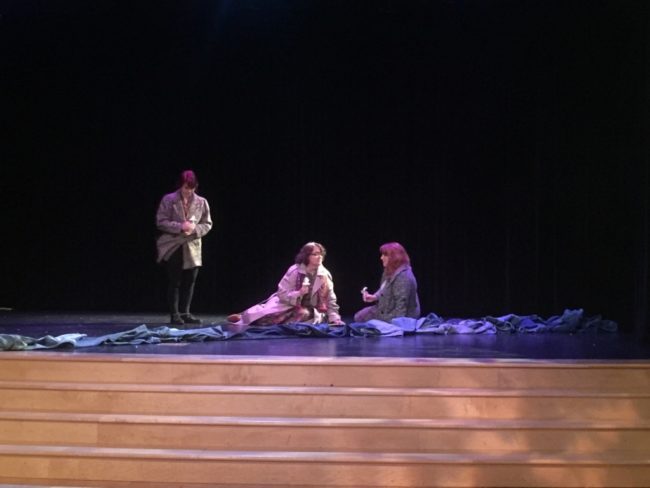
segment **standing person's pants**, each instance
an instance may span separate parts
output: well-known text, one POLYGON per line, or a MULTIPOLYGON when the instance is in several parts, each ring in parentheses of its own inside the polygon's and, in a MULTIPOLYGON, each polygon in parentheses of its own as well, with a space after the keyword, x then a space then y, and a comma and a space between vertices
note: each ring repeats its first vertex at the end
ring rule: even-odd
POLYGON ((189 314, 192 300, 195 282, 198 275, 199 267, 195 267, 188 269, 183 269, 183 250, 180 246, 169 258, 165 263, 167 272, 168 280, 167 300, 171 315, 176 315, 180 313, 189 314))

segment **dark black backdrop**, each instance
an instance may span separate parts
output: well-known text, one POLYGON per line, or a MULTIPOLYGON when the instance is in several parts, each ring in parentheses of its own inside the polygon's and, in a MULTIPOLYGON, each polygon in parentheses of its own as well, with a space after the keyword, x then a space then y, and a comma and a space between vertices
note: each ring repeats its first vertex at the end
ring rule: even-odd
POLYGON ((196 312, 225 313, 239 310, 269 294, 303 242, 315 239, 325 244, 344 316, 360 308, 358 289, 376 285, 381 271, 377 246, 396 239, 408 248, 419 281, 423 312, 465 317, 507 313, 552 315, 574 307, 618 321, 624 329, 647 333, 648 285, 648 119, 649 9, 646 1, 503 0, 499 1, 273 0, 213 1, 18 0, 0 2, 4 136, 2 155, 3 248, 1 305, 24 310, 164 311, 164 275, 154 263, 154 213, 161 195, 172 190, 179 170, 194 167, 200 179, 200 192, 210 200, 216 227, 205 239, 204 261, 194 307, 196 312))

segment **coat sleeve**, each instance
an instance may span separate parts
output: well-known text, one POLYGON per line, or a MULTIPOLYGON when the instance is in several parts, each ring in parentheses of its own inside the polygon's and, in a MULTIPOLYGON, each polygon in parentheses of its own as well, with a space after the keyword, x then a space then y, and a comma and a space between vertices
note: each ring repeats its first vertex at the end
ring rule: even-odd
POLYGON ((298 304, 299 294, 299 290, 295 290, 296 282, 296 278, 298 274, 298 268, 294 265, 288 269, 288 270, 282 278, 278 285, 277 294, 281 302, 292 306, 298 304))
POLYGON ((207 234, 211 229, 213 224, 210 211, 210 207, 207 199, 203 199, 203 206, 201 216, 199 221, 196 225, 194 234, 195 233, 198 238, 200 238, 207 234))
POLYGON ((413 284, 409 278, 407 273, 403 272, 398 274, 392 284, 392 290, 393 306, 392 310, 386 311, 390 319, 394 318, 407 316, 409 297, 412 292, 413 284))
POLYGON ((158 230, 171 234, 180 234, 181 232, 182 223, 175 218, 175 214, 173 206, 173 202, 171 199, 163 197, 159 205, 156 216, 156 225, 158 230))
POLYGON ((341 317, 339 313, 340 308, 337 302, 337 298, 334 289, 334 285, 332 277, 328 274, 327 278, 329 287, 329 290, 327 302, 327 313, 329 322, 335 322, 341 320, 341 317))

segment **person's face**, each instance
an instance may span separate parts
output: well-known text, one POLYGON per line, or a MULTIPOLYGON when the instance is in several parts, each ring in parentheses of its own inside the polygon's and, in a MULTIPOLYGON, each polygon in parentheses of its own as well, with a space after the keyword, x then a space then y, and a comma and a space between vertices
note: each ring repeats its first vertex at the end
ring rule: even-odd
POLYGON ((320 248, 318 247, 314 247, 311 252, 309 256, 309 265, 313 267, 316 267, 322 264, 323 258, 322 252, 320 248))
POLYGON ((389 258, 387 254, 382 253, 380 257, 380 259, 384 268, 386 268, 387 264, 388 264, 389 258))
POLYGON ((193 188, 189 188, 185 183, 181 188, 181 193, 183 198, 187 200, 191 198, 194 193, 195 189, 193 188))

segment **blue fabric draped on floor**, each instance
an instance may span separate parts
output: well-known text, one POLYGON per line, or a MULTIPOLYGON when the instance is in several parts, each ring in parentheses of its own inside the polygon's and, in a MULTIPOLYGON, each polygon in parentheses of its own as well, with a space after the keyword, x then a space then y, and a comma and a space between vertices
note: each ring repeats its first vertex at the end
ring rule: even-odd
POLYGON ((19 350, 51 349, 59 347, 93 347, 103 345, 132 345, 180 342, 198 342, 240 339, 263 339, 293 337, 398 337, 410 334, 475 334, 560 333, 617 332, 617 323, 596 316, 586 318, 582 309, 567 310, 561 315, 543 319, 536 315, 521 316, 510 314, 499 317, 488 316, 480 319, 444 319, 433 313, 417 319, 403 317, 394 319, 390 323, 377 320, 361 323, 351 323, 345 326, 329 326, 325 324, 309 324, 303 323, 258 327, 254 326, 235 328, 229 325, 221 325, 192 329, 176 329, 165 326, 153 328, 143 325, 131 329, 97 337, 90 337, 82 333, 74 333, 36 338, 12 334, 0 334, 0 351, 19 350))

